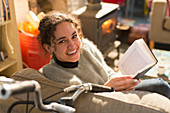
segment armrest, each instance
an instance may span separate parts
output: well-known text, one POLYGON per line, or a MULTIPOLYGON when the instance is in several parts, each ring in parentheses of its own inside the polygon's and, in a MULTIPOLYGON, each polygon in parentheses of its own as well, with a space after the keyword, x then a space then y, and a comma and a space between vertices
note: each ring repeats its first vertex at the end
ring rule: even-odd
POLYGON ((108 92, 102 93, 98 93, 92 94, 94 93, 88 93, 83 95, 79 98, 77 100, 75 103, 75 106, 77 113, 126 113, 128 110, 128 113, 149 113, 170 112, 170 108, 169 107, 170 103, 168 98, 164 97, 161 95, 154 93, 147 92, 141 91, 125 91, 123 92, 116 92, 106 93, 108 92))
POLYGON ((166 17, 164 21, 164 29, 168 31, 170 31, 170 17, 166 17))

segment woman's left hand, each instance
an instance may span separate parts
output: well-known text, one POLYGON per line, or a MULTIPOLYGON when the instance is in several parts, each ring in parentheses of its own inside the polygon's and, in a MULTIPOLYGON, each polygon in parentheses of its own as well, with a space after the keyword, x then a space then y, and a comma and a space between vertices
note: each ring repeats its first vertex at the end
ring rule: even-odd
POLYGON ((122 91, 127 90, 125 91, 130 90, 134 90, 136 85, 140 83, 140 80, 137 79, 133 79, 133 76, 129 75, 125 75, 121 76, 116 76, 111 79, 104 84, 105 86, 112 87, 116 90, 114 91, 122 91))

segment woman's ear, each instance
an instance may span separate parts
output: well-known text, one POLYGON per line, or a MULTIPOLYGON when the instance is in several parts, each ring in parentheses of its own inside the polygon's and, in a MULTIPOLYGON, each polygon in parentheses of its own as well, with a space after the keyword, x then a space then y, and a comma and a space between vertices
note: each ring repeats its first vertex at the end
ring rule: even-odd
POLYGON ((52 54, 53 52, 51 46, 47 44, 43 44, 43 46, 49 54, 52 54))

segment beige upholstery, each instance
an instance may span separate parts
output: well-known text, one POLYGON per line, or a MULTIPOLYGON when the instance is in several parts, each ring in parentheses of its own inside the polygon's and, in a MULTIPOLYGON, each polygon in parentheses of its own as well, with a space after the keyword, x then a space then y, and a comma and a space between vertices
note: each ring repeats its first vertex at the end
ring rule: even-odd
POLYGON ((164 28, 165 30, 169 30, 170 33, 170 17, 166 17, 164 21, 164 28))
POLYGON ((150 43, 150 47, 151 49, 154 48, 154 42, 161 43, 170 44, 170 18, 165 16, 166 12, 167 2, 167 0, 153 0, 152 5, 150 16, 151 21, 150 26, 151 24, 149 34, 150 43))
MULTIPOLYGON (((75 103, 76 113, 170 113, 170 100, 167 98, 161 95, 154 93, 147 92, 141 91, 124 91, 126 92, 98 93, 87 93, 83 94, 79 97, 75 103)), ((17 80, 28 80, 33 79, 39 82, 41 86, 42 92, 42 97, 45 98, 61 90, 68 85, 57 83, 47 79, 37 71, 33 69, 28 68, 20 71, 14 74, 13 78, 17 80)), ((13 97, 12 97, 7 100, 0 100, 0 113, 7 113, 7 110, 10 105, 14 102, 18 100, 25 100, 27 95, 23 94, 13 97)), ((22 105, 17 105, 12 111, 12 113, 24 113, 25 111, 26 106, 22 105)), ((71 95, 71 94, 62 93, 60 94, 55 96, 47 100, 59 100, 60 97, 71 95)), ((41 111, 40 111, 36 108, 34 108, 31 113, 45 113, 41 111)), ((30 95, 31 99, 34 96, 30 95)), ((30 105, 29 108, 31 107, 30 105)))

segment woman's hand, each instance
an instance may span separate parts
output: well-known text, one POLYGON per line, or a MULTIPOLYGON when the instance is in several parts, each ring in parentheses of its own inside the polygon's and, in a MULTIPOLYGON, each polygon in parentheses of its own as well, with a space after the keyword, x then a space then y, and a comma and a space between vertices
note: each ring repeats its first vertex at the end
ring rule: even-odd
POLYGON ((129 75, 124 75, 122 76, 116 76, 111 79, 104 84, 105 86, 112 87, 116 90, 114 91, 132 90, 134 90, 135 86, 140 83, 140 80, 136 79, 133 79, 133 76, 129 75))

